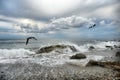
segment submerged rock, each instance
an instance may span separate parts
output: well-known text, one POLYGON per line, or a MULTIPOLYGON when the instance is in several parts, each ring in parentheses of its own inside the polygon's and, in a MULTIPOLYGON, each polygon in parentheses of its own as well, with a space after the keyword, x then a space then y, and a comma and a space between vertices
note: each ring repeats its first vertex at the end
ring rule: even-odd
POLYGON ((116 52, 116 57, 120 57, 120 52, 116 52))
POLYGON ((111 46, 106 46, 104 47, 108 48, 112 50, 114 48, 111 46))
POLYGON ((114 44, 114 48, 120 48, 119 44, 118 46, 116 45, 115 45, 114 44))
POLYGON ((53 51, 57 49, 60 49, 69 48, 74 52, 78 50, 73 46, 65 45, 53 45, 51 46, 43 47, 41 48, 36 52, 37 54, 42 53, 48 53, 53 51))
POLYGON ((89 50, 92 50, 96 48, 92 46, 91 46, 90 45, 89 50))
POLYGON ((70 59, 82 59, 86 58, 86 55, 79 53, 80 54, 76 54, 70 57, 70 59))

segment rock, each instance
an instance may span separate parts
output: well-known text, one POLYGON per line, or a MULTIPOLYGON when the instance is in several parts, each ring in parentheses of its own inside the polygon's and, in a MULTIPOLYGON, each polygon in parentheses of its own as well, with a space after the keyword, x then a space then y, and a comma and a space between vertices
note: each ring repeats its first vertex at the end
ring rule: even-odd
POLYGON ((118 73, 114 76, 120 78, 120 73, 118 73))
POLYGON ((89 50, 92 50, 96 48, 92 46, 91 46, 90 45, 89 50))
POLYGON ((40 53, 48 53, 54 50, 60 48, 58 49, 62 49, 66 48, 66 46, 56 45, 52 45, 54 46, 42 47, 39 51, 38 49, 37 54, 40 53))
POLYGON ((106 46, 104 47, 108 48, 112 50, 114 48, 111 46, 106 46))
POLYGON ((78 51, 77 50, 74 46, 69 46, 70 49, 74 52, 78 51))
POLYGON ((73 46, 65 45, 53 45, 51 46, 43 47, 41 48, 36 52, 37 54, 42 53, 48 53, 57 49, 63 49, 68 47, 69 48, 74 52, 78 50, 73 46))
POLYGON ((93 60, 90 60, 87 64, 86 66, 98 66, 98 62, 93 60))
POLYGON ((120 57, 120 52, 116 52, 116 57, 120 57))
POLYGON ((114 48, 120 48, 120 46, 114 45, 114 48))
POLYGON ((76 54, 70 57, 70 59, 85 59, 86 57, 86 55, 79 53, 80 54, 76 54))
POLYGON ((120 62, 112 62, 108 61, 106 62, 102 62, 91 60, 87 63, 86 67, 87 66, 98 66, 108 68, 110 68, 114 70, 120 71, 120 62))

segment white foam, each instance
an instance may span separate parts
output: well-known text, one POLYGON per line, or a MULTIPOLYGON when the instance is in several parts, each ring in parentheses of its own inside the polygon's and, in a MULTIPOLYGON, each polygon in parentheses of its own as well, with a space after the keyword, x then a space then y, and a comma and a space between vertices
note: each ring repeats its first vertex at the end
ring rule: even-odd
POLYGON ((91 60, 98 61, 102 60, 104 57, 105 56, 92 55, 87 55, 87 58, 86 59, 76 60, 67 60, 66 63, 79 66, 86 66, 89 61, 91 60))
MULTIPOLYGON (((89 51, 89 47, 92 46, 96 48, 94 49, 101 49, 99 50, 103 49, 107 49, 106 46, 109 46, 120 45, 120 42, 110 41, 104 42, 106 41, 101 42, 99 41, 96 43, 88 43, 83 45, 77 46, 79 45, 69 42, 61 42, 56 44, 52 44, 42 45, 40 48, 48 46, 57 45, 65 45, 74 46, 74 47, 78 52, 82 52, 83 53, 89 51)), ((68 49, 68 50, 68 54, 70 50, 71 53, 70 49, 68 49)), ((63 51, 64 53, 66 52, 64 51, 63 51)))
POLYGON ((0 59, 7 58, 13 58, 22 57, 26 57, 30 54, 34 54, 35 53, 29 50, 23 49, 0 49, 0 59))
POLYGON ((120 42, 110 41, 104 42, 106 41, 102 42, 97 42, 96 44, 92 43, 94 44, 91 43, 85 44, 79 47, 79 49, 81 52, 85 52, 88 51, 89 47, 92 46, 96 48, 94 49, 101 49, 99 50, 103 49, 101 50, 106 49, 107 49, 106 46, 110 46, 114 47, 114 45, 119 46, 120 44, 120 42))
MULTIPOLYGON (((93 54, 95 55, 87 55, 87 58, 86 59, 78 60, 71 60, 70 57, 71 56, 77 53, 82 52, 83 52, 84 55, 84 52, 88 51, 88 48, 91 46, 95 46, 93 47, 100 49, 98 48, 106 49, 105 47, 106 45, 110 46, 119 45, 119 43, 117 42, 111 41, 107 41, 109 42, 99 42, 95 44, 87 44, 80 46, 77 45, 69 42, 57 43, 60 45, 65 45, 74 46, 75 48, 76 50, 77 48, 77 52, 72 52, 72 51, 69 47, 64 49, 58 50, 58 52, 55 51, 55 50, 51 52, 46 54, 47 53, 41 54, 35 54, 36 53, 35 52, 25 49, 0 49, 0 63, 12 63, 18 61, 20 60, 18 58, 22 58, 24 59, 20 59, 21 61, 25 63, 30 62, 36 63, 47 66, 56 65, 58 65, 68 63, 74 64, 78 65, 85 66, 89 60, 94 60, 96 61, 101 60, 105 57, 101 56, 100 56, 93 54), (30 57, 31 54, 34 54, 36 55, 34 56, 36 57, 30 57), (23 58, 25 57, 29 57, 27 58, 23 58)), ((50 44, 46 46, 51 46, 50 44)), ((44 47, 47 45, 42 46, 44 47)))

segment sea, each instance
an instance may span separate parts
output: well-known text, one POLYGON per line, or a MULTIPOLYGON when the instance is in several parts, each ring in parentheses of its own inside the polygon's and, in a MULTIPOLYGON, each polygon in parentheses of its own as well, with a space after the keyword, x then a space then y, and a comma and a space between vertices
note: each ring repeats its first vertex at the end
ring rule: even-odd
POLYGON ((41 39, 35 40, 31 39, 28 44, 27 46, 26 43, 26 39, 22 40, 0 40, 0 63, 5 64, 9 64, 7 63, 13 64, 17 62, 26 63, 34 63, 39 64, 45 66, 56 66, 66 64, 72 64, 84 66, 91 60, 102 61, 112 61, 117 60, 117 57, 116 59, 115 54, 119 49, 113 47, 115 46, 119 46, 120 44, 120 42, 117 40, 90 40, 72 39, 41 39), (71 48, 68 47, 63 49, 56 49, 48 53, 37 53, 37 51, 44 47, 54 46, 55 45, 60 45, 73 46, 76 50, 77 51, 72 51, 71 48), (76 54, 80 54, 79 53, 83 54, 87 56, 87 58, 83 59, 70 59, 70 57, 76 54), (114 48, 111 49, 110 47, 106 47, 106 46, 110 46, 114 48), (94 49, 90 49, 91 46, 95 48, 94 49))

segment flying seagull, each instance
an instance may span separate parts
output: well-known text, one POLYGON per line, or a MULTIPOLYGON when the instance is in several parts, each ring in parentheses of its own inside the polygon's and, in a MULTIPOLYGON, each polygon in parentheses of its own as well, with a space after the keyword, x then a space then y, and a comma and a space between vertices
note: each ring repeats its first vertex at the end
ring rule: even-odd
POLYGON ((34 37, 28 37, 26 42, 26 46, 28 43, 30 38, 31 39, 38 40, 34 37))
POLYGON ((95 24, 90 27, 89 28, 89 29, 95 27, 97 25, 95 24))

